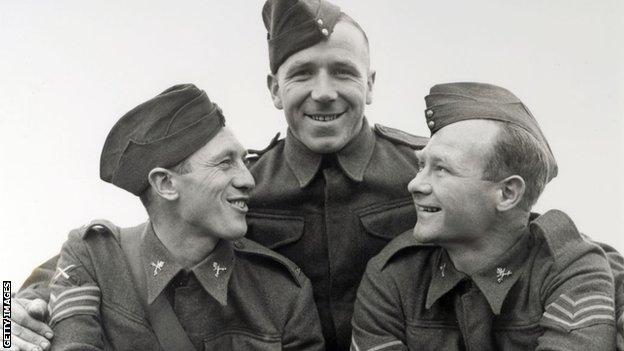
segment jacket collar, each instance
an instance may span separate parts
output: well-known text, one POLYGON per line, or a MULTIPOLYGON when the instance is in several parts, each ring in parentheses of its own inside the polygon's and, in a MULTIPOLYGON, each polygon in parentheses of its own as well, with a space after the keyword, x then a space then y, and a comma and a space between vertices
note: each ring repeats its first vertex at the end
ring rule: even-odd
MULTIPOLYGON (((369 126, 365 117, 360 132, 342 149, 336 154, 339 165, 343 172, 351 179, 357 182, 361 182, 365 171, 368 165, 373 153, 375 142, 373 131, 369 126)), ((301 188, 306 186, 311 182, 320 167, 323 154, 314 153, 296 138, 289 129, 285 141, 285 158, 288 165, 297 179, 301 188)))
POLYGON ((432 277, 427 294, 426 307, 428 309, 441 297, 451 290, 461 281, 467 279, 471 279, 478 287, 485 297, 495 315, 499 315, 504 301, 510 290, 519 278, 524 268, 532 243, 532 236, 527 230, 514 245, 489 266, 480 271, 469 276, 456 270, 446 251, 442 249, 438 251, 437 263, 432 268, 432 277))
MULTIPOLYGON (((156 235, 150 222, 147 224, 141 245, 141 257, 146 279, 147 297, 147 303, 151 304, 163 291, 171 281, 184 267, 178 264, 167 248, 163 244, 156 235)), ((205 290, 222 305, 227 305, 227 288, 234 266, 235 259, 231 243, 225 240, 220 240, 212 252, 203 260, 192 268, 191 270, 205 290)))

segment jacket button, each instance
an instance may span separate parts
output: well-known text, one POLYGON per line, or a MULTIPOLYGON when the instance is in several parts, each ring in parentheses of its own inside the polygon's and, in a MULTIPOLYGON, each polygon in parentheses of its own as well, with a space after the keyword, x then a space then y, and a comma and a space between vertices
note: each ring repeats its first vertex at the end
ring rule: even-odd
POLYGON ((425 111, 427 112, 425 113, 427 118, 431 118, 434 114, 433 110, 429 110, 431 109, 425 111))
POLYGON ((435 123, 434 121, 430 121, 428 122, 428 126, 430 129, 434 128, 435 124, 435 123))

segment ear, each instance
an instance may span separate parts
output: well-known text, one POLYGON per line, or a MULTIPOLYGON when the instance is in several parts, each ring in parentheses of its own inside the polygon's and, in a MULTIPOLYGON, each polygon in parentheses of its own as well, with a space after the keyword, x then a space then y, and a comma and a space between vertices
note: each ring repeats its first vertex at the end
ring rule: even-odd
POLYGON ((526 188, 526 184, 522 177, 516 175, 512 175, 499 182, 500 188, 500 192, 498 196, 497 210, 502 212, 510 210, 518 206, 522 199, 523 199, 526 188))
POLYGON ((174 174, 170 171, 160 167, 152 169, 148 175, 148 180, 155 194, 169 201, 176 201, 179 197, 179 193, 175 185, 174 174))
POLYGON ((267 77, 267 86, 270 92, 274 105, 277 109, 282 110, 283 106, 281 98, 279 92, 279 86, 277 76, 272 74, 268 74, 267 77))
POLYGON ((369 72, 367 79, 366 105, 367 104, 368 105, 372 103, 373 91, 374 84, 376 75, 376 71, 371 69, 369 72))

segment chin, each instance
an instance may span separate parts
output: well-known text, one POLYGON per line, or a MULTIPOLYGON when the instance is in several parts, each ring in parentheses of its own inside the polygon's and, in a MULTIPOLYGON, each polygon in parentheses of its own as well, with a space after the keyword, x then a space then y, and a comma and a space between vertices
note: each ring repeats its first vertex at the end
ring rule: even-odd
POLYGON ((419 227, 417 223, 413 231, 413 235, 415 239, 419 242, 424 243, 434 243, 435 236, 434 232, 425 228, 419 227))
POLYGON ((325 154, 334 153, 340 151, 347 143, 335 137, 330 138, 324 137, 309 137, 304 143, 308 148, 315 153, 320 154, 325 154))

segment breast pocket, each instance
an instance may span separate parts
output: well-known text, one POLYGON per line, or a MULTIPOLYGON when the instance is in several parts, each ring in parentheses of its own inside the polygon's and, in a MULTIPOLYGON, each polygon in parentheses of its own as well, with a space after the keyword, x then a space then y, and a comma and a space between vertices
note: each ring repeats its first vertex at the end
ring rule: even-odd
POLYGON ((493 332, 499 348, 507 350, 524 350, 535 349, 537 346, 537 341, 543 332, 543 330, 540 326, 538 320, 518 323, 508 322, 500 322, 493 326, 493 332))
POLYGON ((364 256, 369 258, 376 254, 391 240, 400 234, 409 230, 412 230, 416 222, 416 214, 414 205, 411 198, 405 198, 371 206, 356 211, 364 230, 363 245, 364 256))
POLYGON ((204 350, 208 351, 219 350, 238 350, 269 351, 278 351, 282 350, 281 344, 281 340, 279 336, 261 335, 246 331, 225 331, 213 336, 208 337, 204 339, 204 350))
POLYGON ((289 215, 285 214, 257 213, 249 213, 247 215, 248 229, 247 238, 257 242, 270 249, 275 249, 299 241, 303 235, 304 225, 304 220, 302 216, 289 215))
POLYGON ((430 350, 458 350, 463 349, 463 345, 458 325, 455 321, 447 320, 439 320, 435 321, 429 320, 413 320, 407 321, 406 330, 406 339, 409 350, 421 350, 425 351, 430 350))

